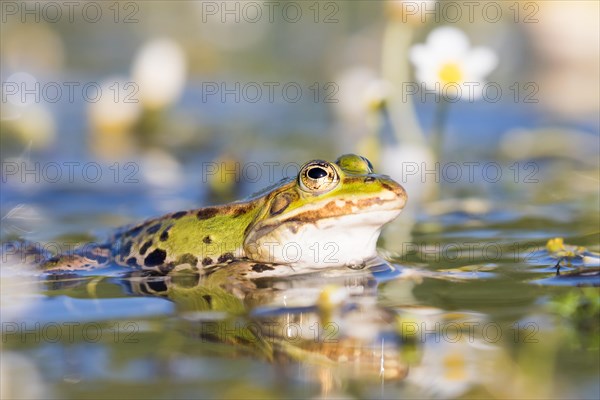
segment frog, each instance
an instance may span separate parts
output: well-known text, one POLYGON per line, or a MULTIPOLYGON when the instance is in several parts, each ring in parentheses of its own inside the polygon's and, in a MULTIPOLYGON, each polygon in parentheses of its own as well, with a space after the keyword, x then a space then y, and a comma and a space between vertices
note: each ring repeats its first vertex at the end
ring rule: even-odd
POLYGON ((332 267, 356 267, 377 256, 376 246, 383 226, 397 218, 407 202, 407 193, 401 185, 388 176, 375 173, 369 160, 357 154, 344 154, 333 162, 317 159, 304 163, 296 176, 286 178, 242 200, 227 204, 174 212, 118 229, 104 242, 87 244, 69 253, 50 257, 43 262, 42 268, 46 271, 69 271, 86 270, 111 265, 162 275, 181 270, 200 271, 240 261, 248 262, 253 273, 292 274, 332 267))

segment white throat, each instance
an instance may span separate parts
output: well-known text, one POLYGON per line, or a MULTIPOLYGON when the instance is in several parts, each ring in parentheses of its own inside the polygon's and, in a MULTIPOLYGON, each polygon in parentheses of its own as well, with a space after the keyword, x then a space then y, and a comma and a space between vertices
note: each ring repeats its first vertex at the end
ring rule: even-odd
POLYGON ((315 222, 285 222, 265 236, 257 239, 257 242, 246 246, 247 255, 257 261, 270 263, 291 265, 295 269, 311 269, 335 267, 360 264, 365 260, 376 256, 376 245, 382 226, 393 219, 399 214, 399 210, 381 210, 368 212, 352 214, 341 217, 321 219, 315 222))

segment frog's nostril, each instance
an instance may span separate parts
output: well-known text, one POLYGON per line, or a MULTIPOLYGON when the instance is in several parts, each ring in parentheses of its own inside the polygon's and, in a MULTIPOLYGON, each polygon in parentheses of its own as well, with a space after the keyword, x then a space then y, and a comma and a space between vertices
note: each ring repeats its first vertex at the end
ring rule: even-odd
POLYGON ((365 183, 369 183, 372 182, 376 180, 374 177, 369 176, 365 178, 364 181, 365 183))

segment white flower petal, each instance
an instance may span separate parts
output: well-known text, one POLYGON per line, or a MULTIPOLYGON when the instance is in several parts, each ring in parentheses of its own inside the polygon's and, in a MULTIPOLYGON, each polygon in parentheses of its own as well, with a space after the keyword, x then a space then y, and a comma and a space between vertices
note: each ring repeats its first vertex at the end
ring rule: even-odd
POLYGON ((410 48, 409 59, 415 67, 415 79, 417 83, 423 85, 421 90, 433 90, 451 98, 472 101, 482 96, 482 90, 485 76, 493 70, 498 63, 498 58, 494 52, 486 47, 471 48, 467 35, 457 28, 447 26, 435 29, 428 36, 425 44, 416 44, 410 48))
POLYGON ((419 44, 411 47, 409 54, 409 59, 413 65, 417 68, 421 68, 432 63, 434 61, 434 53, 428 49, 425 45, 419 44))
MULTIPOLYGON (((409 58, 415 68, 415 75, 418 77, 421 75, 433 76, 433 80, 440 81, 439 72, 443 65, 452 64, 460 64, 459 60, 453 57, 445 56, 433 51, 425 46, 421 45, 417 45, 412 48, 409 54, 409 58)), ((427 80, 419 78, 418 80, 427 80)))
POLYGON ((415 76, 415 81, 419 84, 423 83, 426 84, 428 89, 434 89, 436 84, 439 83, 439 77, 437 69, 433 68, 421 68, 416 71, 415 76))
POLYGON ((468 36, 460 30, 456 28, 448 26, 444 26, 433 30, 427 37, 426 43, 430 51, 434 52, 438 54, 451 55, 455 58, 460 58, 468 51, 470 44, 468 36))
POLYGON ((465 75, 473 79, 482 79, 492 71, 498 65, 498 57, 492 50, 486 47, 478 47, 472 49, 466 56, 465 54, 464 65, 465 75))

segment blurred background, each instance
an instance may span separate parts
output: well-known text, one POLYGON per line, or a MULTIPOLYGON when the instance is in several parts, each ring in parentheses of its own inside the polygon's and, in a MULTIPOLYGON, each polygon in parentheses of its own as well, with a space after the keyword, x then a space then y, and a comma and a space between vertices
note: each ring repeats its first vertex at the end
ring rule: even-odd
MULTIPOLYGON (((410 199, 406 211, 384 232, 381 251, 396 263, 451 274, 449 281, 389 282, 379 288, 377 301, 403 319, 434 322, 470 319, 510 324, 533 321, 540 330, 539 347, 503 339, 508 343, 433 343, 404 346, 400 364, 414 371, 407 380, 418 389, 381 385, 381 397, 420 396, 494 398, 598 397, 598 288, 582 291, 579 286, 598 285, 600 129, 600 3, 593 1, 251 1, 242 1, 56 1, 1 1, 0 50, 1 105, 0 134, 2 242, 20 238, 38 242, 80 242, 104 239, 115 227, 169 212, 237 200, 297 172, 304 162, 318 157, 332 161, 343 153, 354 152, 369 157, 377 172, 388 174, 406 187, 410 199), (545 243, 554 236, 564 238, 576 267, 596 267, 596 275, 555 279, 557 257, 545 243), (472 258, 431 259, 439 245, 460 248, 466 243, 499 244, 504 253, 490 261, 479 249, 472 258)), ((205 351, 192 336, 177 335, 186 318, 173 319, 173 303, 147 297, 133 305, 112 282, 91 294, 81 289, 52 290, 19 277, 29 271, 21 264, 15 274, 2 267, 2 320, 20 317, 43 321, 131 319, 140 324, 147 346, 134 347, 111 343, 9 343, 1 382, 17 382, 4 392, 14 397, 114 396, 122 387, 136 394, 143 383, 151 398, 159 390, 184 397, 228 393, 229 397, 331 395, 378 396, 378 384, 360 391, 362 386, 322 376, 312 368, 300 379, 293 368, 282 372, 270 364, 240 357, 231 345, 215 354, 212 342, 205 351), (305 389, 305 382, 321 381, 320 390, 305 389)))
MULTIPOLYGON (((70 6, 57 2, 4 2, 2 6, 1 75, 2 79, 1 146, 3 190, 3 216, 23 201, 12 197, 12 191, 30 191, 29 204, 56 210, 51 194, 35 200, 36 191, 92 190, 113 198, 98 204, 117 214, 136 217, 157 212, 230 200, 248 194, 287 175, 293 175, 304 161, 316 158, 334 159, 344 152, 358 152, 371 158, 377 170, 389 174, 410 187, 416 205, 438 196, 430 187, 444 185, 447 196, 488 195, 489 190, 518 192, 520 197, 549 196, 543 185, 523 184, 528 173, 537 180, 558 185, 551 195, 560 198, 570 197, 572 187, 596 187, 598 177, 576 172, 598 168, 599 53, 597 2, 518 2, 468 5, 460 2, 284 2, 271 5, 247 1, 225 3, 205 1, 159 2, 83 2, 70 6), (484 48, 494 56, 483 69, 485 82, 492 83, 486 95, 471 99, 464 90, 458 101, 446 102, 442 93, 425 86, 410 52, 440 26, 457 29, 472 48, 484 48), (465 161, 500 160, 503 177, 497 185, 489 185, 480 166, 475 172, 475 181, 437 176, 422 176, 437 161, 458 163, 466 175, 465 161), (527 161, 542 162, 549 157, 562 159, 557 169, 526 165, 527 161), (437 130, 443 133, 441 151, 432 143, 437 130), (415 162, 419 169, 409 177, 404 163, 415 162), (142 197, 151 196, 151 206, 142 197)), ((69 214, 83 207, 71 196, 69 214)), ((454 57, 467 57, 464 51, 454 57)))

